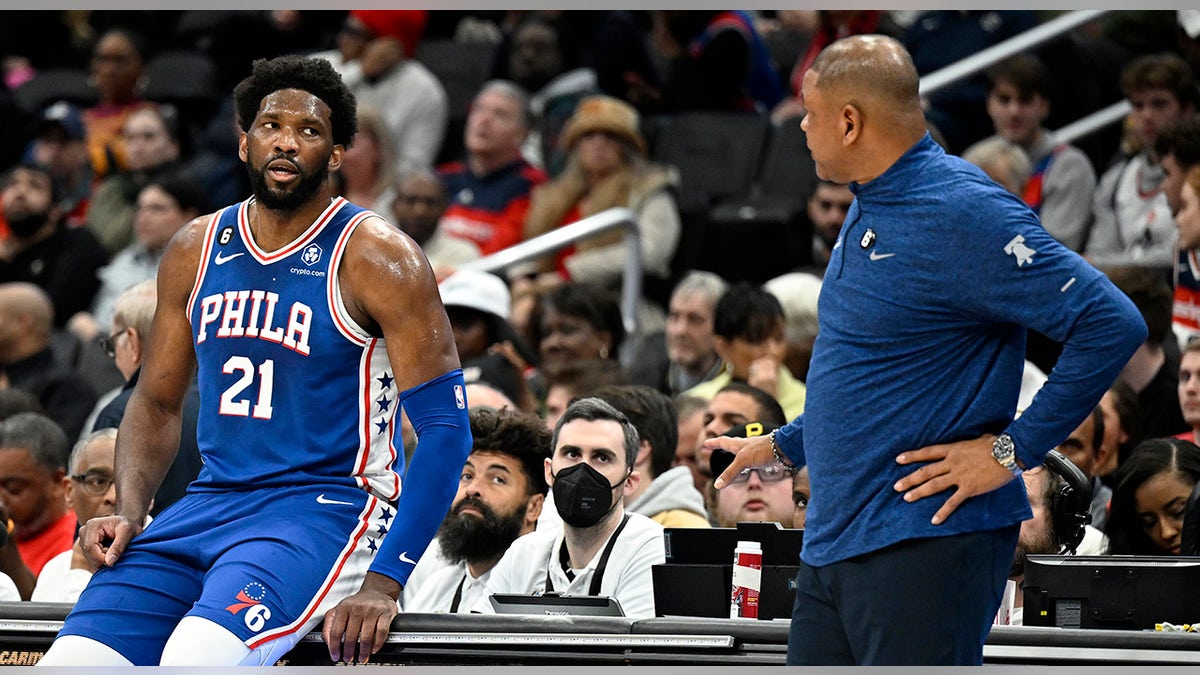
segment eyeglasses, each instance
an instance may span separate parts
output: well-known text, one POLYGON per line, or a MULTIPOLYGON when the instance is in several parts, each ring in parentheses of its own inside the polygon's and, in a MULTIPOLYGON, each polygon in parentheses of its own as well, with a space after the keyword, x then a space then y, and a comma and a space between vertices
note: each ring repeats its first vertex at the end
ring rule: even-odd
POLYGON ((791 477, 791 472, 778 463, 773 463, 764 466, 754 467, 747 467, 733 477, 729 483, 733 484, 743 483, 748 482, 751 472, 756 473, 760 481, 766 483, 778 482, 791 477))
POLYGON ((83 486, 84 490, 93 495, 98 496, 106 494, 114 482, 114 477, 107 473, 99 471, 90 471, 79 475, 71 475, 70 478, 83 486))
POLYGON ((116 340, 125 333, 127 329, 123 329, 107 337, 100 337, 99 342, 100 346, 109 358, 115 358, 116 346, 116 340))

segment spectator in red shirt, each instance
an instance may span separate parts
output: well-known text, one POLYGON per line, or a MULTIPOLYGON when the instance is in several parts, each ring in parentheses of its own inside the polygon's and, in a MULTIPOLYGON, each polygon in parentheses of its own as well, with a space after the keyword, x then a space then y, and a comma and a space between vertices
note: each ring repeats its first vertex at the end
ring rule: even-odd
POLYGON ((464 144, 468 154, 465 161, 445 165, 438 170, 451 201, 440 221, 440 230, 447 235, 472 241, 486 255, 520 242, 533 188, 546 181, 546 175, 521 157, 521 147, 530 130, 531 118, 528 94, 513 82, 495 80, 485 83, 472 103, 466 122, 464 144))

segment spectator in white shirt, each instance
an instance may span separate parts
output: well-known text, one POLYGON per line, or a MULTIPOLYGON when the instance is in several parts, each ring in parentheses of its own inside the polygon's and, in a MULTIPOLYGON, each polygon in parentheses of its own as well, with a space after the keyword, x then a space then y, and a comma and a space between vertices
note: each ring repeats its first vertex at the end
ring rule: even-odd
MULTIPOLYGON (((563 526, 541 529, 516 540, 493 570, 487 584, 489 593, 541 594, 555 592, 567 595, 611 596, 617 600, 627 617, 646 618, 655 616, 651 567, 665 561, 663 527, 646 517, 625 511, 624 498, 636 491, 641 476, 633 469, 640 442, 637 430, 625 415, 600 399, 589 397, 570 403, 554 430, 554 454, 545 461, 545 476, 553 493, 553 501, 563 526)), ((489 597, 485 596, 471 609, 484 612, 493 612, 489 597)))
POLYGON ((368 105, 379 111, 388 130, 397 174, 413 169, 431 168, 440 150, 449 120, 448 101, 445 89, 436 76, 413 56, 422 30, 412 12, 353 10, 348 13, 338 39, 338 48, 313 54, 330 62, 356 97, 359 105, 368 105))

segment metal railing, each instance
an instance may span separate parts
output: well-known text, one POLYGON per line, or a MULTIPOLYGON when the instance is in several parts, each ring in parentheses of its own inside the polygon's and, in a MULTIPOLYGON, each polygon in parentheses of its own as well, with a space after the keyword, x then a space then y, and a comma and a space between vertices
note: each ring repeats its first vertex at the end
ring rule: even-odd
MULTIPOLYGON (((1113 10, 1076 10, 1065 14, 921 78, 920 91, 922 96, 927 96, 953 83, 970 76, 998 62, 1051 40, 1059 35, 1098 18, 1113 10)), ((1131 110, 1128 101, 1121 100, 1065 126, 1053 133, 1057 142, 1070 143, 1122 119, 1131 110)))
MULTIPOLYGON (((618 207, 606 210, 465 264, 459 267, 491 272, 497 272, 521 263, 539 258, 582 240, 616 229, 624 230, 622 242, 625 247, 625 253, 620 302, 622 320, 627 336, 633 336, 637 331, 637 310, 642 288, 642 275, 641 248, 637 227, 636 214, 628 208, 618 207)), ((635 341, 627 339, 624 345, 629 346, 635 341)))
POLYGON ((1132 106, 1128 100, 1123 99, 1076 121, 1066 125, 1053 132, 1056 141, 1062 143, 1071 143, 1104 127, 1122 120, 1131 112, 1132 106))
MULTIPOLYGON (((637 332, 637 310, 642 284, 641 249, 637 231, 636 214, 626 207, 609 209, 463 265, 460 267, 491 272, 497 272, 553 253, 566 246, 613 229, 624 229, 623 242, 626 250, 622 280, 620 307, 624 327, 628 336, 637 332)), ((1102 16, 1112 10, 1075 10, 921 78, 919 91, 925 96, 976 73, 1004 59, 1053 39, 1059 35, 1102 16)), ((1070 142, 1121 119, 1130 109, 1129 102, 1122 100, 1062 128, 1054 133, 1059 142, 1070 142)))
POLYGON ((1091 21, 1107 13, 1112 10, 1077 10, 1065 14, 981 51, 946 67, 920 78, 920 94, 926 96, 969 76, 1011 56, 1023 52, 1052 39, 1078 26, 1091 21))

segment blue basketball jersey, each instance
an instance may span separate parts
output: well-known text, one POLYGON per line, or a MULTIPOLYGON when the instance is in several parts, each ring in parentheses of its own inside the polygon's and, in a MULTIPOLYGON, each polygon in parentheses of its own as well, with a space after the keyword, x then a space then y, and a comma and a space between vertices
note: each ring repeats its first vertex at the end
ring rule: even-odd
POLYGON ((204 465, 190 492, 317 483, 352 484, 390 502, 399 496, 403 454, 395 451, 392 438, 399 393, 382 339, 372 337, 351 319, 343 305, 337 275, 346 244, 358 224, 372 213, 339 197, 295 241, 273 252, 263 251, 253 239, 248 220, 249 200, 217 212, 206 230, 200 267, 187 307, 196 352, 201 406, 197 434, 204 465))

